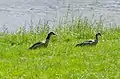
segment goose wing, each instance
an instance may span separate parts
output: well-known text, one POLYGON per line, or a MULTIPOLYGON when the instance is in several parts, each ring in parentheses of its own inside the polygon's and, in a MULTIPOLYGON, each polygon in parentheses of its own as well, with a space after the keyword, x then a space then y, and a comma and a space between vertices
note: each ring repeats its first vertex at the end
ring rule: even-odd
POLYGON ((95 42, 95 40, 88 40, 90 41, 85 41, 81 43, 76 45, 77 46, 83 46, 93 44, 91 43, 95 42))
POLYGON ((94 43, 96 41, 94 40, 88 40, 90 41, 85 41, 84 40, 83 45, 90 45, 94 43))
POLYGON ((90 41, 85 41, 82 43, 90 44, 96 41, 94 40, 88 40, 90 41))
POLYGON ((38 42, 34 44, 28 49, 35 49, 39 47, 43 46, 44 43, 40 42, 38 42))

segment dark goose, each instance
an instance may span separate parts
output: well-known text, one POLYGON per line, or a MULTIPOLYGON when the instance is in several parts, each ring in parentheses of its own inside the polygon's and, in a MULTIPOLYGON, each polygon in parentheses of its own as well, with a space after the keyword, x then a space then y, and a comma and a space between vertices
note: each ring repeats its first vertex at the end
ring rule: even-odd
POLYGON ((36 49, 42 47, 47 47, 50 39, 51 35, 57 35, 55 33, 51 32, 50 32, 47 37, 45 41, 45 43, 41 42, 38 42, 32 45, 29 49, 36 49))
POLYGON ((76 47, 79 46, 89 46, 96 45, 98 42, 98 36, 101 36, 101 34, 99 33, 96 34, 96 39, 94 40, 85 41, 81 43, 76 45, 76 47))

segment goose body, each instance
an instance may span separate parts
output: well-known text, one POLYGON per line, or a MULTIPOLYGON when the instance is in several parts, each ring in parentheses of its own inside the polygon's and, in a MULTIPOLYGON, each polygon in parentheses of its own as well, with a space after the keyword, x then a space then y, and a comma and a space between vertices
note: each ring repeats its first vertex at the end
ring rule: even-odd
POLYGON ((76 47, 79 46, 89 46, 96 45, 98 42, 98 36, 101 36, 101 34, 99 33, 96 34, 96 39, 94 40, 85 41, 81 43, 76 45, 76 47))
POLYGON ((51 35, 57 35, 55 34, 56 33, 50 32, 47 37, 45 41, 46 42, 38 42, 34 44, 30 47, 28 48, 31 49, 36 49, 42 47, 47 47, 50 39, 51 35))

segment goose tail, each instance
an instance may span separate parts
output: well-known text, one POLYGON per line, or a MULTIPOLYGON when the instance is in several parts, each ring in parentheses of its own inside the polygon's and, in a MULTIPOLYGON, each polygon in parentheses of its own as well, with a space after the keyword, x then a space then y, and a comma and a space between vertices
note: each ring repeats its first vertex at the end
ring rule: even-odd
POLYGON ((33 49, 32 45, 31 47, 27 48, 29 49, 33 49))
POLYGON ((78 44, 74 47, 83 46, 83 43, 79 43, 81 44, 78 44))
POLYGON ((30 47, 28 48, 30 49, 35 49, 34 45, 30 47))

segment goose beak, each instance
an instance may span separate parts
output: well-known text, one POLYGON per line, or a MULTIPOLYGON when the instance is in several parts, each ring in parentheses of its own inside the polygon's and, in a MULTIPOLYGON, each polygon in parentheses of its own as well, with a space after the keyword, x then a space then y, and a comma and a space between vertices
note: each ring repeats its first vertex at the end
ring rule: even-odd
POLYGON ((56 35, 54 32, 53 35, 56 35))

